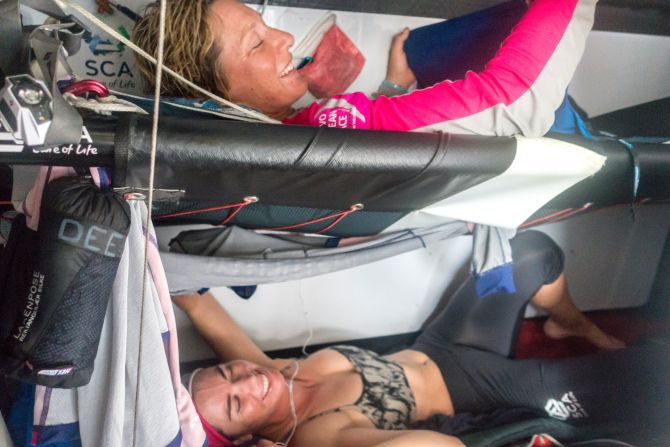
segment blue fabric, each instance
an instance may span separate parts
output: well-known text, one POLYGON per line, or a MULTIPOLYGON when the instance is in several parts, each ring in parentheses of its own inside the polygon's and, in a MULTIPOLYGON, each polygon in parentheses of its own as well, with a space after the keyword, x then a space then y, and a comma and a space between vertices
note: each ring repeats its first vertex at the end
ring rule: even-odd
POLYGON ((514 283, 512 263, 507 263, 476 275, 475 288, 477 293, 480 298, 499 292, 509 293, 511 294, 516 293, 516 288, 514 283))
POLYGON ((592 134, 588 129, 586 123, 574 107, 567 94, 563 102, 555 112, 555 121, 550 131, 565 134, 569 134, 580 135, 586 138, 592 138, 592 134))
POLYGON ((503 41, 527 10, 525 0, 513 0, 502 4, 467 15, 412 30, 404 46, 410 66, 416 77, 419 88, 424 88, 445 80, 463 79, 467 71, 481 71, 493 57, 503 41))
POLYGON ((9 417, 7 420, 7 427, 13 442, 16 447, 28 446, 32 445, 32 436, 33 416, 35 385, 22 383, 19 388, 11 409, 9 417))
POLYGON ((183 436, 181 431, 180 429, 176 436, 166 447, 177 447, 181 446, 183 436))
POLYGON ((36 438, 39 442, 37 445, 41 446, 58 447, 81 447, 81 442, 79 432, 79 424, 76 422, 73 423, 43 426, 35 426, 36 438))
POLYGON ((100 179, 100 185, 101 189, 106 190, 108 190, 111 185, 111 178, 107 171, 107 169, 103 168, 97 168, 100 179))
POLYGON ((231 286, 230 289, 234 291, 238 296, 244 299, 248 299, 252 297, 256 291, 258 286, 254 285, 250 285, 248 286, 231 286))
POLYGON ((78 422, 51 426, 34 426, 33 415, 35 400, 35 385, 22 383, 20 386, 14 401, 12 407, 7 423, 7 427, 15 447, 81 447, 81 443, 79 431, 79 426, 78 422), (33 444, 33 428, 35 429, 35 441, 40 441, 33 444))

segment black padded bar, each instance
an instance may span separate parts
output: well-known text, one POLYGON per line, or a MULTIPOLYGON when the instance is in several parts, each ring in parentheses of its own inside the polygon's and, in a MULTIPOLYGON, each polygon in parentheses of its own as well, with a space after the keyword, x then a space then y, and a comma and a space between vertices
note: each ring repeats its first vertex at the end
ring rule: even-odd
MULTIPOLYGON (((500 174, 510 165, 515 155, 516 140, 512 138, 498 138, 421 133, 390 132, 242 123, 200 118, 191 120, 163 117, 160 124, 155 182, 156 189, 185 189, 184 200, 235 202, 247 196, 257 196, 266 204, 328 209, 348 209, 352 204, 363 203, 368 210, 397 212, 420 208, 500 174)), ((151 121, 145 117, 135 116, 120 122, 117 130, 115 186, 147 188, 151 121)))

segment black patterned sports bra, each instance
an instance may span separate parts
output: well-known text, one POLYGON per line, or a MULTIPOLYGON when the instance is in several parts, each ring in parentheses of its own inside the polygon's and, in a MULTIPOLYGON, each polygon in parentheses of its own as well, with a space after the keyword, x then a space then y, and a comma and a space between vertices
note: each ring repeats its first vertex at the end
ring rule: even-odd
POLYGON ((389 360, 374 352, 353 346, 337 345, 330 348, 345 356, 360 375, 363 385, 363 390, 360 397, 354 404, 336 408, 312 416, 310 420, 319 416, 339 411, 348 407, 354 406, 372 421, 377 428, 391 430, 407 429, 414 418, 416 413, 416 403, 402 366, 395 362, 389 360))

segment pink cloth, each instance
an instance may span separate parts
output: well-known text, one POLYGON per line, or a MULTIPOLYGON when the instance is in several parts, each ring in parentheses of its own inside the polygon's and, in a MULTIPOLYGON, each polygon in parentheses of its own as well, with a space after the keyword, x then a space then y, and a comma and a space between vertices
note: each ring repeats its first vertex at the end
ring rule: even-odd
POLYGON ((482 72, 469 72, 463 80, 444 81, 431 87, 399 96, 370 99, 363 93, 351 93, 316 102, 284 120, 285 124, 400 131, 443 131, 453 133, 487 135, 511 135, 520 133, 529 136, 540 136, 547 132, 554 120, 554 112, 562 102, 567 86, 582 55, 587 35, 592 26, 596 0, 536 0, 482 72))

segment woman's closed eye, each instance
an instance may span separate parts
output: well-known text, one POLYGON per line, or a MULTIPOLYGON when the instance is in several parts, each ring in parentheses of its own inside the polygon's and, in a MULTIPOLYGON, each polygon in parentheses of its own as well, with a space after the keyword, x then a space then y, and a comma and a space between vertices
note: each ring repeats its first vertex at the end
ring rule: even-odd
POLYGON ((229 394, 226 400, 227 403, 226 408, 226 413, 228 417, 228 420, 232 420, 233 412, 239 417, 241 410, 241 401, 238 396, 233 396, 229 394))
POLYGON ((239 399, 240 398, 236 396, 235 395, 234 400, 236 404, 237 410, 237 415, 239 416, 241 412, 241 400, 239 399))
POLYGON ((227 367, 226 367, 219 365, 217 369, 221 375, 226 381, 231 382, 232 382, 232 375, 227 367))

